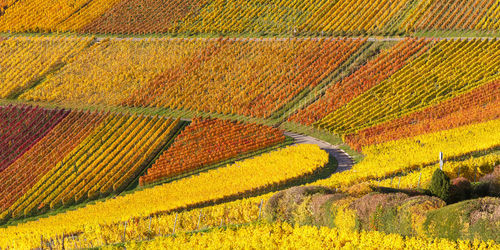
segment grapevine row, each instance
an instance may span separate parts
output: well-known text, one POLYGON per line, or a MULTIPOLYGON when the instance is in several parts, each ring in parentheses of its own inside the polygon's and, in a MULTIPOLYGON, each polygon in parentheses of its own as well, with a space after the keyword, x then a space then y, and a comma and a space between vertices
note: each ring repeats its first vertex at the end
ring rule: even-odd
POLYGON ((254 124, 246 124, 235 122, 213 119, 201 120, 203 119, 196 119, 177 136, 174 142, 147 171, 147 174, 140 178, 141 185, 147 184, 206 166, 236 157, 242 154, 248 153, 276 145, 285 141, 285 137, 281 131, 277 129, 265 126, 254 124))
POLYGON ((498 31, 500 8, 497 0, 459 0, 455 1, 437 0, 402 1, 384 0, 360 0, 356 1, 342 0, 335 1, 321 0, 279 0, 259 1, 231 0, 227 1, 205 0, 113 0, 109 1, 101 0, 86 1, 78 0, 73 2, 41 0, 34 1, 20 0, 15 2, 10 0, 0 6, 0 32, 69 32, 115 34, 133 34, 138 35, 160 33, 194 35, 199 34, 224 35, 239 34, 278 35, 282 34, 295 35, 354 35, 407 33, 432 30, 461 30, 498 31))
POLYGON ((16 244, 29 248, 36 247, 40 245, 40 237, 44 235, 52 235, 56 233, 75 233, 90 227, 101 225, 110 225, 121 221, 125 218, 144 217, 154 213, 170 211, 192 205, 203 204, 222 199, 232 196, 265 188, 313 173, 328 163, 329 156, 316 145, 302 144, 304 145, 291 146, 250 159, 244 160, 231 165, 206 172, 194 176, 140 191, 103 202, 99 202, 85 207, 11 227, 5 228, 0 228, 0 247, 4 248, 16 244))
POLYGON ((354 133, 362 129, 399 117, 403 115, 462 94, 474 88, 488 83, 500 77, 500 41, 495 40, 489 41, 474 40, 470 41, 441 41, 426 52, 386 80, 360 95, 346 105, 336 110, 315 124, 321 128, 340 134, 347 134, 354 133))
POLYGON ((364 129, 355 134, 347 135, 344 140, 352 147, 359 150, 366 146, 373 144, 386 142, 392 140, 396 140, 405 137, 409 137, 441 130, 445 130, 470 124, 477 123, 500 118, 500 80, 497 80, 479 87, 467 93, 437 104, 406 116, 364 129))

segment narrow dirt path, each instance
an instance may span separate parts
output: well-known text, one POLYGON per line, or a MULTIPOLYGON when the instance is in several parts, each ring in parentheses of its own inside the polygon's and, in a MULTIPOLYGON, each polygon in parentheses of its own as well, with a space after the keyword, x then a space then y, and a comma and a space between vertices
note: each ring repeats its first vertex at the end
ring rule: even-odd
POLYGON ((338 163, 338 167, 336 173, 345 171, 351 169, 353 165, 353 161, 349 155, 344 151, 336 146, 330 144, 330 143, 308 136, 300 134, 289 132, 285 132, 285 135, 289 136, 295 139, 295 144, 313 144, 317 145, 324 150, 334 157, 335 157, 338 163))
MULTIPOLYGON (((269 42, 279 41, 298 40, 311 40, 316 41, 324 39, 361 39, 365 38, 369 41, 374 42, 376 41, 381 42, 395 42, 404 40, 409 37, 284 37, 269 38, 267 37, 262 38, 260 37, 246 37, 242 38, 236 37, 221 37, 224 39, 235 41, 246 41, 269 42)), ((210 37, 185 37, 187 38, 179 37, 138 37, 130 36, 128 37, 96 37, 95 40, 96 42, 100 42, 106 39, 112 39, 120 41, 122 40, 129 41, 153 41, 157 40, 164 41, 197 41, 195 40, 204 41, 216 41, 222 38, 210 37)), ((476 39, 485 40, 491 40, 498 39, 495 37, 413 37, 416 38, 423 38, 427 40, 472 40, 476 39)))

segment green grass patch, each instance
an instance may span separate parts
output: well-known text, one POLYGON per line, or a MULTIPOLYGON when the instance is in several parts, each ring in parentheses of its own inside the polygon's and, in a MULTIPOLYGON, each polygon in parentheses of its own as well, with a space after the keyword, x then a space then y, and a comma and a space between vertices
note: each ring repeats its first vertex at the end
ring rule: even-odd
POLYGON ((499 226, 498 222, 500 218, 494 211, 500 209, 500 198, 487 197, 479 199, 468 200, 453 204, 430 212, 424 224, 424 228, 428 236, 446 238, 454 240, 461 239, 467 239, 471 240, 478 239, 487 241, 492 240, 500 242, 499 226))
POLYGON ((107 111, 117 113, 122 113, 144 115, 149 115, 153 116, 156 115, 183 119, 188 120, 197 117, 209 117, 213 118, 234 120, 238 121, 255 123, 270 126, 276 125, 279 121, 277 120, 261 118, 257 118, 233 114, 227 114, 211 113, 187 110, 178 110, 165 108, 149 107, 140 107, 118 106, 96 105, 81 104, 69 102, 64 102, 56 103, 46 102, 30 101, 15 99, 16 100, 6 99, 0 99, 0 105, 10 105, 8 104, 18 105, 22 104, 27 105, 34 105, 49 109, 60 108, 81 110, 88 111, 107 111))

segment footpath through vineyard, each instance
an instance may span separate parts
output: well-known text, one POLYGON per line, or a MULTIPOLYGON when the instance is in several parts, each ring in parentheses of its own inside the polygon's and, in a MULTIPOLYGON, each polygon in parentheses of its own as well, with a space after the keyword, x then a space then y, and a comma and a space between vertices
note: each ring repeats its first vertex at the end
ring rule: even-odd
MULTIPOLYGON (((352 37, 341 38, 343 37, 329 36, 323 37, 284 37, 272 38, 250 37, 251 38, 243 37, 245 38, 237 37, 227 37, 227 39, 234 41, 255 41, 259 42, 274 41, 302 40, 318 41, 324 39, 330 39, 335 38, 340 40, 347 39, 366 38, 366 41, 371 42, 399 42, 408 38, 406 37, 394 36, 396 37, 388 36, 352 37)), ((119 37, 112 37, 113 40, 118 41, 124 40, 133 41, 155 41, 159 40, 163 41, 167 40, 174 41, 189 41, 218 40, 222 39, 218 37, 166 37, 151 37, 129 36, 121 36, 119 37)), ((439 41, 443 40, 493 40, 497 37, 476 37, 470 36, 457 37, 435 36, 432 37, 414 37, 417 38, 423 38, 428 41, 435 40, 439 41)), ((95 38, 95 42, 101 42, 111 38, 107 36, 100 36, 95 38)))
POLYGON ((343 172, 351 169, 353 165, 353 161, 351 157, 343 150, 336 146, 329 143, 310 136, 295 133, 291 132, 285 132, 284 135, 291 137, 295 140, 295 144, 312 144, 317 145, 323 150, 327 152, 336 159, 338 164, 337 168, 336 173, 343 172))

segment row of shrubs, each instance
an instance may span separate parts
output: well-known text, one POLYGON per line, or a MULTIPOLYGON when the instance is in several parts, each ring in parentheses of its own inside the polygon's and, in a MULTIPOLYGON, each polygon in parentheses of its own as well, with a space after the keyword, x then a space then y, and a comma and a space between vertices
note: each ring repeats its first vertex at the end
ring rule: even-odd
POLYGON ((265 208, 265 217, 271 221, 286 221, 294 224, 349 228, 353 230, 376 230, 388 233, 397 233, 407 236, 418 236, 441 237, 452 239, 470 239, 493 240, 500 242, 500 185, 500 166, 496 166, 494 172, 481 178, 479 182, 473 183, 464 178, 450 180, 439 168, 434 174, 428 190, 408 190, 374 187, 367 184, 362 188, 354 187, 346 193, 338 193, 333 190, 323 187, 296 187, 276 193, 268 202, 265 208))
POLYGON ((500 197, 500 166, 495 167, 493 172, 484 176, 477 182, 472 183, 467 179, 463 177, 456 178, 452 180, 442 171, 438 169, 434 172, 429 189, 431 195, 441 198, 449 204, 459 202, 464 200, 488 196, 496 197, 500 197))

